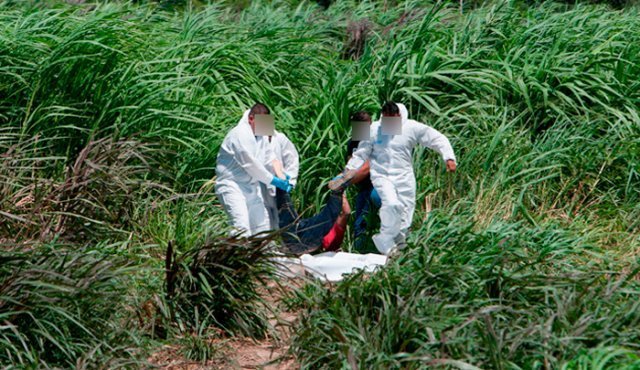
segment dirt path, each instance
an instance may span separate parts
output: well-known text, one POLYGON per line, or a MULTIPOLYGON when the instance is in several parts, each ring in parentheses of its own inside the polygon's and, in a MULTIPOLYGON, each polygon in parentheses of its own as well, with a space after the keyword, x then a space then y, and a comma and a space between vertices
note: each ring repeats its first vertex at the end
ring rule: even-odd
POLYGON ((276 370, 292 370, 300 368, 292 356, 288 354, 290 343, 291 332, 294 324, 298 317, 298 312, 288 312, 284 310, 281 303, 282 295, 282 288, 273 283, 268 287, 263 296, 269 305, 276 311, 270 321, 276 332, 276 336, 269 337, 264 340, 258 342, 247 339, 234 339, 227 342, 228 348, 225 352, 227 361, 223 364, 225 369, 253 369, 276 370))
MULTIPOLYGON (((275 282, 268 286, 263 294, 265 300, 275 312, 269 321, 275 330, 275 335, 270 335, 263 340, 257 341, 245 338, 224 338, 212 340, 211 346, 218 349, 214 359, 209 361, 205 364, 185 359, 181 354, 179 346, 166 346, 154 354, 148 359, 150 363, 162 369, 171 370, 229 369, 247 370, 251 369, 270 370, 292 370, 300 368, 297 361, 288 353, 292 328, 298 316, 298 312, 287 312, 282 306, 281 302, 283 291, 275 282)), ((287 285, 296 285, 296 281, 287 281, 287 285)))

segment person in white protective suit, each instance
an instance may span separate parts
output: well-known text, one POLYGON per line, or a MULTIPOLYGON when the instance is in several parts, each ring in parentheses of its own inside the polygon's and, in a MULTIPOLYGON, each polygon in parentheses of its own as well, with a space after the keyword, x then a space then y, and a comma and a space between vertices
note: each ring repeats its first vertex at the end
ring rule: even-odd
POLYGON ((373 185, 381 200, 381 207, 379 213, 381 225, 379 233, 373 236, 373 240, 376 247, 382 254, 388 255, 405 244, 406 233, 411 224, 415 208, 416 182, 413 170, 412 155, 414 147, 418 144, 432 149, 438 152, 446 163, 447 171, 456 171, 456 158, 452 147, 447 137, 435 129, 419 122, 409 119, 406 107, 402 104, 387 102, 382 106, 382 117, 401 117, 401 134, 395 135, 383 135, 383 128, 380 120, 373 123, 371 127, 371 139, 367 141, 361 141, 348 163, 344 172, 332 180, 329 185, 331 189, 343 188, 349 185, 349 181, 366 161, 370 160, 370 174, 373 185))
POLYGON ((224 138, 217 157, 215 191, 229 218, 234 234, 245 237, 269 230, 270 226, 268 214, 260 190, 259 184, 270 184, 289 193, 292 188, 288 180, 279 178, 271 173, 269 169, 276 164, 275 156, 271 149, 266 136, 255 136, 255 114, 269 114, 268 108, 262 104, 257 103, 249 110, 245 111, 240 121, 224 138))
MULTIPOLYGON (((299 172, 299 155, 294 144, 289 139, 286 135, 276 130, 273 136, 269 137, 270 147, 276 159, 282 166, 282 171, 287 175, 292 188, 296 185, 299 172)), ((273 231, 279 229, 278 209, 276 201, 276 187, 272 185, 260 184, 265 205, 267 209, 270 222, 270 227, 273 231)))

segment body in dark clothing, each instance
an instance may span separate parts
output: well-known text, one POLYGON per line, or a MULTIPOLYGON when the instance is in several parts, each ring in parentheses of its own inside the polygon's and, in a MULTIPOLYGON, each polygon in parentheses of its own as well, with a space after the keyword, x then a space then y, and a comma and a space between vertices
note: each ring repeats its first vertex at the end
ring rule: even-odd
MULTIPOLYGON (((369 191, 373 190, 373 186, 371 181, 370 176, 367 175, 366 178, 359 182, 355 184, 359 191, 359 192, 364 191, 369 191)), ((347 163, 355 149, 357 149, 358 145, 359 145, 360 141, 353 141, 353 140, 348 143, 346 159, 347 163)))
POLYGON ((289 194, 277 188, 276 193, 276 201, 278 209, 279 222, 279 226, 283 231, 282 237, 285 244, 291 253, 298 255, 312 252, 320 248, 322 244, 323 238, 332 228, 342 209, 342 191, 332 191, 327 202, 321 211, 317 215, 308 218, 300 219, 294 207, 289 194))
MULTIPOLYGON (((354 240, 354 249, 359 252, 365 252, 367 221, 370 212, 375 207, 380 208, 380 200, 376 193, 374 195, 374 190, 369 174, 363 180, 355 184, 358 190, 355 203, 354 240)), ((347 150, 347 160, 350 158, 353 152, 358 146, 360 142, 358 141, 350 141, 347 150)))

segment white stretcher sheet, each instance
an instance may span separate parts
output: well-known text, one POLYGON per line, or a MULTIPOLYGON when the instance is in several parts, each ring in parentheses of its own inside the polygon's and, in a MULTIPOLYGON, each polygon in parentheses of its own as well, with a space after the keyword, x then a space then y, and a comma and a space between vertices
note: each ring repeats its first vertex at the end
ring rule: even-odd
POLYGON ((314 255, 305 254, 298 258, 282 258, 278 260, 283 266, 283 272, 285 276, 292 276, 303 275, 305 271, 309 273, 313 276, 321 280, 334 282, 342 280, 345 274, 349 274, 354 272, 354 270, 364 270, 371 273, 375 268, 386 264, 387 260, 387 256, 376 254, 358 254, 342 252, 325 252, 320 254, 314 255))

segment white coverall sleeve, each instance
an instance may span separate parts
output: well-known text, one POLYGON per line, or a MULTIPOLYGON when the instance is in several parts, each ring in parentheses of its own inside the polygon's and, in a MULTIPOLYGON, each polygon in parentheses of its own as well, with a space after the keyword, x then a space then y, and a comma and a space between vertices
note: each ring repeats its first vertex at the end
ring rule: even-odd
POLYGON ((364 165, 370 158, 372 152, 373 146, 373 142, 370 140, 362 140, 359 144, 355 151, 353 153, 351 157, 346 166, 347 170, 353 170, 358 169, 364 165))
POLYGON ((275 159, 272 151, 268 150, 266 152, 262 151, 258 151, 266 156, 266 158, 256 158, 246 149, 257 144, 249 142, 244 138, 240 137, 237 141, 233 143, 233 148, 236 160, 245 171, 254 179, 260 182, 269 185, 274 176, 265 166, 265 163, 269 162, 269 159, 275 159))
POLYGON ((437 130, 420 122, 416 126, 418 142, 422 145, 438 152, 442 157, 444 161, 450 160, 457 161, 452 147, 448 138, 437 130))
POLYGON ((294 187, 296 184, 299 173, 299 155, 295 146, 286 136, 283 136, 282 148, 283 166, 286 173, 291 176, 290 182, 294 187))

